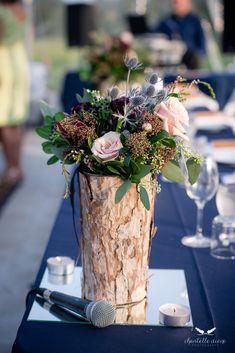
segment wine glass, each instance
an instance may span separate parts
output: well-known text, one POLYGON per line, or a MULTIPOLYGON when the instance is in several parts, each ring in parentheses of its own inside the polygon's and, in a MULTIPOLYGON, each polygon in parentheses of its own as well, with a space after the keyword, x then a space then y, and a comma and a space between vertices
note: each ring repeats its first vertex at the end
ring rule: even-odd
POLYGON ((196 233, 197 234, 183 237, 181 241, 183 245, 197 248, 201 248, 210 247, 210 239, 204 236, 202 232, 203 209, 205 205, 215 194, 218 187, 219 181, 219 177, 217 165, 215 161, 210 157, 205 157, 201 165, 199 176, 196 182, 192 186, 188 181, 185 183, 186 191, 188 196, 195 201, 197 208, 197 220, 196 233))

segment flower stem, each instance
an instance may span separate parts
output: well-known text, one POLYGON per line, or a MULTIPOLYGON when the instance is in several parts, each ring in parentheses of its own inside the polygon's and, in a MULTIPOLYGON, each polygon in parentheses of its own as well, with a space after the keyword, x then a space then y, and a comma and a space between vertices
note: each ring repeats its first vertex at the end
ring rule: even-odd
POLYGON ((126 87, 126 98, 127 96, 129 87, 129 83, 131 70, 129 69, 127 74, 126 87))
POLYGON ((204 203, 198 202, 196 202, 197 208, 197 218, 196 235, 197 237, 201 237, 203 236, 202 232, 202 228, 203 216, 204 203))

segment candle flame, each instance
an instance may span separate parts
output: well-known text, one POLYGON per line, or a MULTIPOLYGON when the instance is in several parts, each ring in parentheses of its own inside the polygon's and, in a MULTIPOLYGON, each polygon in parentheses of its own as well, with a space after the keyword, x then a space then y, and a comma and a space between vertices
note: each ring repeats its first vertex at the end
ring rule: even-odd
POLYGON ((61 263, 62 261, 61 257, 60 256, 56 256, 56 260, 61 263))

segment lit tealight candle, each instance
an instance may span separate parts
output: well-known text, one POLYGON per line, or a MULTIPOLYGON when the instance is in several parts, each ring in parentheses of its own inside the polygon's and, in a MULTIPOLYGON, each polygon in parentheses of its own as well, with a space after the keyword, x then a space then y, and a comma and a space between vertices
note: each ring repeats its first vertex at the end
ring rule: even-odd
POLYGON ((74 260, 69 257, 63 256, 58 256, 54 257, 51 257, 47 259, 47 265, 49 273, 55 275, 68 275, 73 273, 75 264, 74 260))
POLYGON ((181 327, 186 325, 190 320, 190 308, 186 306, 177 304, 165 304, 159 307, 159 320, 160 324, 167 326, 181 327))

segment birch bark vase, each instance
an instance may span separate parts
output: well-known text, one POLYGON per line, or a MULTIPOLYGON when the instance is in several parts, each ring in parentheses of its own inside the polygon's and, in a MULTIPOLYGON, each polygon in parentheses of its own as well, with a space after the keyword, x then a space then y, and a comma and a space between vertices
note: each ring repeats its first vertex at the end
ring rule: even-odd
POLYGON ((146 186, 150 201, 150 211, 146 210, 142 204, 135 183, 119 204, 115 204, 115 194, 117 189, 123 182, 120 178, 79 173, 80 212, 81 224, 81 238, 80 242, 83 273, 82 288, 82 294, 84 298, 91 300, 105 299, 120 307, 117 311, 116 322, 144 323, 145 319, 149 256, 151 247, 151 240, 155 231, 153 218, 155 193, 150 186, 150 175, 147 176, 148 182, 146 186), (131 305, 136 302, 140 303, 131 305))

